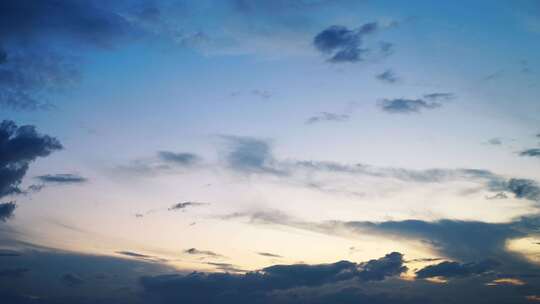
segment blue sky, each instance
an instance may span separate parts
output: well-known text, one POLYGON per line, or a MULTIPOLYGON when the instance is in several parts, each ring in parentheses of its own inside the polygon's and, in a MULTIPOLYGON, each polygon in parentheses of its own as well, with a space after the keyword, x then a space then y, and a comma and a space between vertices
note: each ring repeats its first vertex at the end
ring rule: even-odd
POLYGON ((510 303, 538 302, 539 237, 540 179, 540 77, 540 3, 536 1, 351 1, 345 0, 103 1, 25 0, 0 3, 0 161, 0 254, 0 280, 0 296, 15 303, 29 303, 29 295, 38 295, 31 303, 62 303, 71 295, 84 304, 100 289, 99 297, 123 303, 214 303, 230 291, 227 286, 262 286, 230 298, 237 303, 253 301, 254 294, 265 294, 260 303, 287 303, 298 297, 308 303, 334 303, 334 299, 382 303, 401 301, 447 303, 446 295, 461 290, 461 302, 481 303, 504 298, 510 303), (216 282, 212 294, 183 292, 193 279, 201 290, 216 282), (101 273, 99 282, 86 266, 106 267, 110 263, 116 265, 112 273, 101 273), (52 286, 32 275, 41 270, 52 286), (61 265, 63 257, 85 267, 61 265), (405 299, 395 288, 401 286, 411 291, 405 299), (131 290, 119 294, 112 286, 131 290), (123 279, 109 284, 114 275, 123 279), (326 291, 309 295, 314 288, 326 291), (186 274, 198 270, 201 277, 186 274))

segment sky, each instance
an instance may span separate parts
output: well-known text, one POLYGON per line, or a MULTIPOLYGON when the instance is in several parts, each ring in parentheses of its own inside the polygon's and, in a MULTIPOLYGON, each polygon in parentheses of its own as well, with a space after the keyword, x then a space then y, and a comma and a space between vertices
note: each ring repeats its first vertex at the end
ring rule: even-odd
POLYGON ((4 0, 0 2, 0 303, 495 303, 540 303, 540 22, 539 0, 497 1, 241 0, 4 0))

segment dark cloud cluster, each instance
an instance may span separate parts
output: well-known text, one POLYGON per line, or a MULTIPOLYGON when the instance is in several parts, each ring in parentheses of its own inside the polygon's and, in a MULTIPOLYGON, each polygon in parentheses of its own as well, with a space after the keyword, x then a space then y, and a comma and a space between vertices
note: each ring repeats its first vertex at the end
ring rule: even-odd
POLYGON ((330 122, 344 122, 349 120, 350 119, 350 115, 346 114, 342 114, 326 112, 322 112, 319 114, 311 117, 306 120, 306 124, 313 124, 321 122, 329 121, 330 122))
MULTIPOLYGON (((352 62, 356 62, 365 60, 365 55, 370 52, 369 48, 363 47, 363 40, 366 35, 372 34, 381 29, 381 25, 376 22, 370 22, 363 25, 356 29, 350 29, 344 26, 334 25, 325 29, 316 35, 313 40, 313 45, 323 54, 328 57, 328 61, 333 63, 352 62)), ((384 44, 386 45, 381 45, 381 54, 390 53, 391 45, 384 44)))
MULTIPOLYGON (((23 193, 19 186, 29 167, 30 163, 40 157, 45 157, 57 150, 63 149, 58 139, 45 135, 39 134, 34 126, 28 125, 18 126, 12 121, 5 120, 0 123, 0 198, 10 195, 23 193)), ((5 220, 11 217, 16 206, 13 202, 0 204, 0 219, 5 220)))
POLYGON ((276 292, 303 287, 320 287, 330 284, 348 281, 364 282, 375 281, 381 281, 387 278, 399 275, 407 269, 403 264, 403 257, 400 253, 394 252, 384 257, 359 264, 347 261, 342 261, 330 264, 309 265, 305 264, 285 265, 276 265, 264 268, 258 271, 241 274, 219 273, 194 273, 187 275, 166 275, 141 278, 141 283, 147 296, 161 303, 177 302, 194 303, 213 303, 217 301, 228 303, 274 303, 278 299, 274 297, 276 292))

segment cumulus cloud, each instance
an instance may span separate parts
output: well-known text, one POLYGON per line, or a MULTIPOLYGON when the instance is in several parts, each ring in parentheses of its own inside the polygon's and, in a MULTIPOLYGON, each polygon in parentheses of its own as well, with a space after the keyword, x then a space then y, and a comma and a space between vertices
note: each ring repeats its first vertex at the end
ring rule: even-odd
POLYGON ((344 122, 349 120, 350 119, 350 115, 346 114, 342 114, 326 112, 322 112, 317 115, 311 117, 306 120, 306 124, 313 124, 321 122, 329 121, 330 122, 344 122))
POLYGON ((88 181, 87 178, 81 176, 76 174, 48 174, 46 175, 36 176, 37 179, 44 183, 68 184, 71 184, 84 183, 88 181))
POLYGON ((376 78, 381 81, 383 82, 390 83, 396 83, 399 79, 399 78, 392 69, 388 69, 381 73, 376 75, 376 78))
MULTIPOLYGON (((371 23, 366 23, 356 29, 350 29, 344 26, 336 25, 331 26, 325 29, 316 35, 313 40, 313 44, 317 50, 327 57, 328 61, 333 63, 354 62, 364 61, 368 53, 374 51, 364 46, 364 37, 374 33, 381 29, 381 25, 376 22, 369 22, 371 23)), ((392 44, 381 45, 381 54, 388 54, 392 44)))

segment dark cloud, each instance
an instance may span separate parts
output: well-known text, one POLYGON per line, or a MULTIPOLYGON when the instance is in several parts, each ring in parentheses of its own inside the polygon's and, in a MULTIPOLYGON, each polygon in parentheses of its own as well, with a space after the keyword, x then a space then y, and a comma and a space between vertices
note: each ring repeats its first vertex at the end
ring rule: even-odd
POLYGON ((171 173, 176 173, 191 169, 203 159, 194 153, 182 152, 158 151, 154 157, 138 159, 132 161, 126 165, 118 166, 116 169, 121 173, 126 173, 130 176, 152 176, 171 173))
POLYGON ((159 158, 164 161, 184 166, 192 165, 199 161, 200 159, 196 154, 190 153, 179 153, 167 151, 159 151, 158 154, 159 158))
POLYGON ((488 140, 487 143, 491 145, 502 145, 502 140, 499 138, 492 138, 488 140))
POLYGON ((0 278, 4 277, 11 278, 19 278, 29 271, 29 269, 25 268, 9 268, 7 269, 0 269, 0 278))
POLYGON ((437 102, 432 102, 421 99, 414 99, 398 98, 393 99, 384 99, 380 102, 380 106, 383 111, 394 114, 397 113, 409 114, 410 113, 417 113, 423 110, 430 110, 435 109, 441 107, 441 104, 437 102))
POLYGON ((326 112, 322 112, 318 115, 316 115, 311 117, 306 120, 306 124, 313 124, 326 121, 337 122, 344 122, 349 120, 350 119, 350 115, 346 114, 341 114, 326 112))
MULTIPOLYGON (((364 36, 374 33, 380 29, 380 25, 375 22, 369 22, 356 29, 349 29, 343 26, 335 25, 329 27, 317 34, 313 39, 313 43, 317 50, 328 57, 328 61, 333 63, 348 62, 356 62, 365 60, 364 56, 370 51, 370 49, 362 47, 364 36)), ((390 46, 381 46, 382 51, 386 50, 388 53, 390 46)))
POLYGON ((248 137, 223 136, 227 143, 226 164, 232 169, 246 173, 265 173, 280 174, 284 173, 274 168, 274 162, 270 144, 266 141, 254 138, 248 137))
POLYGON ((165 262, 168 260, 154 256, 143 254, 131 251, 118 251, 115 253, 122 255, 129 257, 130 257, 147 261, 161 262, 165 262))
POLYGON ((243 274, 217 273, 194 273, 187 275, 177 275, 147 276, 141 278, 141 284, 145 290, 146 295, 163 303, 174 302, 197 303, 212 303, 218 300, 228 303, 275 303, 277 299, 271 300, 275 292, 301 287, 321 287, 325 285, 354 280, 359 282, 380 281, 400 274, 407 269, 403 265, 403 259, 400 253, 394 252, 384 257, 359 264, 347 261, 342 261, 330 264, 309 265, 305 264, 285 265, 276 265, 264 268, 258 271, 243 274))
POLYGON ((476 261, 490 259, 515 262, 520 259, 508 251, 506 245, 508 240, 525 237, 537 234, 540 228, 540 216, 521 217, 509 223, 491 223, 479 221, 464 221, 445 219, 434 221, 411 220, 374 222, 364 221, 353 221, 345 222, 341 221, 311 222, 305 221, 291 217, 285 213, 273 210, 255 212, 235 213, 220 218, 226 220, 247 218, 249 223, 259 225, 274 225, 283 226, 326 234, 351 237, 365 235, 371 235, 393 239, 415 240, 420 241, 443 256, 459 261, 476 261))
POLYGON ((25 125, 18 127, 14 122, 5 120, 0 125, 0 198, 7 195, 21 193, 20 184, 29 167, 30 163, 39 157, 45 157, 57 150, 62 149, 62 146, 58 140, 47 135, 42 135, 37 132, 34 126, 29 125, 25 125))
POLYGON ((444 101, 451 100, 455 98, 455 96, 453 93, 449 93, 445 92, 447 93, 432 93, 423 95, 423 96, 426 100, 433 101, 444 101))
POLYGON ((381 81, 388 83, 396 83, 399 79, 395 73, 395 72, 390 69, 388 69, 383 72, 379 74, 376 75, 376 78, 381 81))
POLYGON ((201 250, 194 248, 190 248, 184 251, 184 253, 191 255, 205 256, 208 257, 223 257, 223 256, 219 254, 212 251, 206 250, 201 250))
POLYGON ((6 203, 0 203, 0 221, 5 221, 11 218, 12 217, 17 206, 16 205, 14 202, 8 202, 6 203))
POLYGON ((76 174, 50 174, 46 175, 36 176, 36 178, 42 182, 47 183, 67 184, 71 184, 84 183, 88 181, 87 178, 80 176, 76 174))
POLYGON ((218 270, 230 273, 242 273, 247 272, 239 267, 229 263, 209 262, 208 262, 205 264, 213 266, 218 270))
POLYGON ((90 1, 49 0, 8 0, 0 2, 0 43, 3 47, 1 57, 3 62, 0 66, 0 107, 17 110, 34 110, 47 108, 51 106, 46 100, 46 95, 67 88, 79 80, 78 63, 71 54, 76 54, 75 48, 88 47, 109 48, 127 39, 134 30, 129 22, 104 2, 90 1))
POLYGON ((528 179, 512 178, 504 184, 505 190, 506 190, 514 194, 516 198, 522 199, 526 199, 537 202, 540 202, 540 185, 536 181, 528 179))
POLYGON ((171 211, 180 210, 184 211, 186 208, 191 207, 195 207, 200 206, 209 205, 209 203, 195 202, 182 202, 174 205, 167 209, 171 211))
POLYGON ((0 249, 0 257, 17 257, 22 255, 22 253, 18 251, 12 250, 4 250, 0 249))
POLYGON ((438 264, 432 265, 427 266, 417 271, 416 272, 416 277, 421 279, 437 277, 451 278, 456 277, 464 277, 483 274, 491 271, 495 268, 501 264, 494 260, 485 260, 480 262, 462 263, 445 261, 438 264))
POLYGON ((82 285, 85 282, 79 275, 71 273, 67 273, 61 276, 61 280, 67 285, 71 287, 74 287, 82 285))
POLYGON ((520 152, 519 153, 520 156, 536 157, 540 157, 540 148, 530 148, 532 149, 527 149, 520 152))
POLYGON ((282 258, 282 256, 281 255, 265 252, 258 252, 257 254, 262 256, 274 258, 282 258))

